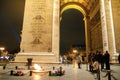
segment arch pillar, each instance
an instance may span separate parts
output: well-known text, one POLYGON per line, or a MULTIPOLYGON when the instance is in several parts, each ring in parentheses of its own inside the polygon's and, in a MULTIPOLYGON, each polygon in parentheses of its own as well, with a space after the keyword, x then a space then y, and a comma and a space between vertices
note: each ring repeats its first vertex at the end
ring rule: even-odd
POLYGON ((60 0, 46 0, 48 1, 40 0, 26 0, 25 7, 24 19, 22 33, 21 47, 21 51, 20 53, 16 55, 15 62, 26 62, 28 58, 32 58, 33 60, 33 62, 46 63, 59 63, 59 18, 60 4, 60 0))
POLYGON ((60 24, 59 25, 60 19, 59 15, 60 7, 60 0, 54 0, 54 4, 53 13, 53 26, 52 30, 53 28, 52 37, 53 35, 52 40, 53 40, 52 45, 52 52, 54 52, 56 56, 56 58, 55 56, 56 60, 55 58, 56 62, 59 62, 59 44, 60 46, 59 41, 60 33, 59 35, 60 31, 60 26, 59 28, 60 24), (57 44, 56 45, 56 43, 57 43, 57 44))
POLYGON ((108 39, 107 30, 106 17, 105 9, 104 0, 100 0, 100 7, 101 21, 102 32, 103 46, 103 52, 106 52, 104 51, 109 50, 108 45, 108 39))
POLYGON ((85 38, 86 41, 86 55, 89 55, 87 53, 89 53, 90 49, 90 39, 89 26, 88 27, 89 23, 89 16, 84 16, 84 20, 85 28, 85 34, 86 38, 85 36, 86 40, 85 38))
POLYGON ((115 41, 114 28, 112 16, 112 13, 111 0, 107 0, 103 1, 105 0, 100 0, 100 4, 101 16, 101 23, 102 29, 103 43, 103 51, 106 52, 104 51, 108 50, 111 56, 112 61, 114 62, 116 58, 116 46, 115 41))

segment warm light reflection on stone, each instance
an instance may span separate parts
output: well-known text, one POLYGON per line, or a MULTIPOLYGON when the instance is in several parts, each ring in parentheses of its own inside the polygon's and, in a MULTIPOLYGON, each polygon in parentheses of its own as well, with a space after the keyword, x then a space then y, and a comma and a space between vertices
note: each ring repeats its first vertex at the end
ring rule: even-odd
POLYGON ((32 80, 43 80, 40 78, 42 78, 39 74, 35 74, 33 78, 35 78, 32 80))
POLYGON ((82 12, 84 16, 86 14, 84 10, 79 6, 74 4, 70 4, 72 5, 68 5, 64 7, 61 11, 61 14, 68 9, 73 8, 74 8, 82 12))

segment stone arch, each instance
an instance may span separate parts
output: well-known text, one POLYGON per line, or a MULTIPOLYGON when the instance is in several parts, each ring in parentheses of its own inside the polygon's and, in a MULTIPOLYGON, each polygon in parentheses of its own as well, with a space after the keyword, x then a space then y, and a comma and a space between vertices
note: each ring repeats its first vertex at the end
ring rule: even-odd
POLYGON ((81 11, 84 16, 88 15, 88 11, 81 3, 75 2, 69 2, 67 3, 66 3, 62 5, 61 4, 60 11, 60 15, 66 10, 70 8, 74 8, 80 11, 80 13, 81 11))
POLYGON ((62 16, 63 12, 71 8, 74 9, 76 9, 82 13, 84 17, 85 31, 85 37, 86 43, 85 41, 86 45, 86 53, 90 51, 90 50, 89 47, 90 49, 89 45, 90 43, 89 42, 89 37, 88 39, 89 35, 88 31, 89 33, 88 28, 89 17, 88 14, 89 12, 81 3, 77 2, 69 2, 67 3, 66 3, 60 6, 60 22, 62 20, 62 16))

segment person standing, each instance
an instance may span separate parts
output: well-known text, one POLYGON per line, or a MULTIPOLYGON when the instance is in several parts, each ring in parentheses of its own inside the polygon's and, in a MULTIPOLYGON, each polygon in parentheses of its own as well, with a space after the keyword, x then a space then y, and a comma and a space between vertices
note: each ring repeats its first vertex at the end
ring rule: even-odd
POLYGON ((92 72, 93 71, 92 64, 93 53, 91 51, 88 55, 88 59, 89 71, 92 72))
POLYGON ((104 70, 105 62, 105 55, 106 54, 102 53, 101 60, 101 71, 104 70))
POLYGON ((93 69, 92 73, 96 73, 96 74, 95 78, 99 78, 97 79, 100 80, 100 75, 99 64, 98 60, 94 60, 93 63, 92 67, 93 65, 93 69))
POLYGON ((80 53, 77 57, 78 68, 80 69, 81 68, 82 56, 81 58, 80 53))
POLYGON ((98 57, 99 55, 98 62, 100 63, 101 67, 101 72, 104 68, 104 54, 100 52, 99 51, 98 57))
POLYGON ((120 54, 119 52, 118 59, 119 65, 120 63, 120 54))
POLYGON ((107 50, 104 55, 105 60, 106 70, 110 70, 110 62, 109 64, 110 59, 110 55, 107 50))

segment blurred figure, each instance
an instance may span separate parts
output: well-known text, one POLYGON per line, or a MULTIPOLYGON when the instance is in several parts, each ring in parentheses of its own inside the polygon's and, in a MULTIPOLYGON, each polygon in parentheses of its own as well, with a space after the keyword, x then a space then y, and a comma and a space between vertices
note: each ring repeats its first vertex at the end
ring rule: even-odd
POLYGON ((105 60, 105 56, 103 52, 101 59, 101 71, 104 70, 105 60))
POLYGON ((110 70, 110 62, 109 64, 110 60, 110 55, 107 50, 104 55, 105 60, 106 70, 110 70))
POLYGON ((63 63, 64 61, 62 56, 60 56, 60 62, 63 63))
POLYGON ((97 72, 99 69, 99 63, 96 59, 94 62, 93 60, 93 66, 92 64, 93 68, 93 73, 97 73, 97 72))
POLYGON ((119 65, 120 63, 120 54, 119 52, 118 59, 119 65))
POLYGON ((92 64, 93 54, 91 51, 88 55, 88 59, 89 71, 92 72, 93 70, 92 64))
POLYGON ((79 70, 81 68, 82 58, 80 55, 80 53, 77 57, 77 62, 79 70))
POLYGON ((97 60, 93 60, 93 66, 92 64, 93 68, 93 69, 92 73, 97 75, 95 75, 95 80, 96 78, 100 78, 99 69, 99 62, 97 60))

